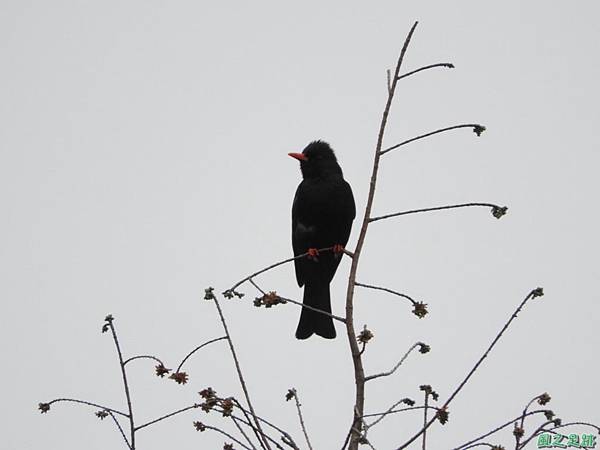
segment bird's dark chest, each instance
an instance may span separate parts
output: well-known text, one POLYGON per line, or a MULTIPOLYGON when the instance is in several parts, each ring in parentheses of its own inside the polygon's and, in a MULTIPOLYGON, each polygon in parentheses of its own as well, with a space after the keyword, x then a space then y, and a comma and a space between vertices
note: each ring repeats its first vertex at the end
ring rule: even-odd
POLYGON ((337 221, 336 219, 346 220, 346 215, 348 198, 346 183, 343 179, 336 179, 332 180, 303 180, 299 186, 294 200, 293 211, 293 217, 307 226, 328 224, 337 221))

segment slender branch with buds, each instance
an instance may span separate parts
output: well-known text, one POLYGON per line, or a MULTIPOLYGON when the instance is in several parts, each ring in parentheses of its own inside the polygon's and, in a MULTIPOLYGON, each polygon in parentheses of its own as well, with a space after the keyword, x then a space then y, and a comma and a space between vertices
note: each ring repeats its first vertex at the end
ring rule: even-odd
POLYGON ((513 419, 509 420, 493 429, 480 436, 469 441, 463 444, 453 448, 453 450, 463 450, 467 448, 471 448, 470 446, 475 443, 492 435, 506 428, 525 417, 541 414, 547 415, 549 410, 534 410, 521 415, 513 419))
MULTIPOLYGON (((484 360, 495 346, 510 325, 525 305, 530 299, 542 296, 543 292, 542 288, 536 288, 529 293, 519 305, 506 323, 496 336, 490 345, 459 385, 442 406, 441 409, 446 409, 451 402, 464 387, 484 360)), ((434 417, 425 424, 423 428, 407 441, 398 448, 398 450, 406 449, 409 445, 421 436, 432 424, 437 419, 434 417)))
POLYGON ((401 142, 384 150, 381 150, 380 154, 383 155, 393 150, 405 145, 424 138, 429 137, 433 135, 445 132, 452 130, 463 128, 472 128, 474 133, 480 136, 487 128, 479 124, 461 124, 434 130, 436 131, 429 132, 401 142))
POLYGON ((412 351, 419 347, 421 353, 427 353, 429 350, 429 346, 421 342, 418 342, 412 345, 407 352, 403 355, 393 368, 389 371, 376 374, 365 377, 365 382, 376 379, 376 378, 389 376, 393 374, 408 357, 412 351))
POLYGON ((132 405, 131 397, 125 364, 117 334, 113 322, 112 316, 108 316, 106 321, 110 329, 118 356, 123 382, 128 411, 128 415, 130 430, 130 435, 128 443, 131 450, 135 450, 135 424, 132 405))
POLYGON ((375 217, 369 219, 369 222, 373 222, 394 217, 425 212, 437 211, 444 210, 468 207, 487 207, 492 208, 492 213, 496 218, 500 218, 506 213, 507 209, 506 207, 501 207, 491 203, 465 203, 463 204, 447 205, 435 207, 403 211, 375 217))
MULTIPOLYGON (((238 376, 250 413, 254 419, 254 423, 262 438, 264 434, 262 430, 260 422, 258 419, 251 401, 249 393, 241 368, 237 355, 226 321, 219 303, 216 297, 214 295, 212 299, 217 309, 229 346, 235 365, 238 376)), ((266 448, 266 450, 270 450, 269 442, 265 439, 262 439, 262 443, 266 448)))

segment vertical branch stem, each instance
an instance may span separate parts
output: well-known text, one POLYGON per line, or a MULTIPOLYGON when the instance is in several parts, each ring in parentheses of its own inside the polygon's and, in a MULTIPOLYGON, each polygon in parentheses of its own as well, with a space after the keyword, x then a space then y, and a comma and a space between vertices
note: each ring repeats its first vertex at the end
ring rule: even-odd
POLYGON ((118 429, 126 444, 129 449, 132 450, 131 444, 129 442, 120 423, 119 422, 112 411, 108 411, 108 413, 113 420, 118 429))
POLYGON ((269 444, 261 427, 260 422, 257 417, 253 406, 251 402, 248 390, 242 373, 241 368, 225 319, 219 303, 215 296, 213 297, 214 303, 216 307, 223 326, 235 365, 238 376, 248 407, 260 436, 261 445, 268 450, 271 450, 269 444))
POLYGON ((130 435, 129 446, 131 450, 135 450, 135 425, 133 412, 131 398, 125 365, 122 353, 119 342, 114 325, 112 319, 108 323, 110 328, 118 355, 122 376, 124 387, 128 410, 128 414, 130 430, 130 435))
MULTIPOLYGON (((429 392, 425 391, 424 411, 423 426, 425 427, 427 424, 428 402, 429 396, 429 392)), ((426 450, 426 432, 425 430, 423 434, 422 445, 422 450, 426 450)))
POLYGON ((309 450, 313 450, 307 431, 303 418, 303 416, 301 410, 301 405, 296 391, 294 388, 294 398, 300 423, 301 427, 309 450))
POLYGON ((365 392, 365 378, 360 349, 355 335, 353 316, 353 300, 358 264, 366 236, 375 193, 380 158, 386 126, 394 95, 402 62, 410 41, 418 22, 415 22, 407 36, 402 47, 392 80, 388 90, 388 97, 382 117, 375 152, 368 196, 361 228, 350 271, 346 297, 346 327, 354 368, 354 374, 356 387, 354 415, 351 431, 349 450, 358 450, 359 441, 362 427, 362 417, 364 412, 365 392))

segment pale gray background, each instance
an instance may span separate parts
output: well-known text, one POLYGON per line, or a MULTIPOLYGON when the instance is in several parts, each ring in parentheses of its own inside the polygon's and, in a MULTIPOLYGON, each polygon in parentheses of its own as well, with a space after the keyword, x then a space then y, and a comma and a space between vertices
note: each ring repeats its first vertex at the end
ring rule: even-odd
MULTIPOLYGON (((599 50, 598 1, 272 2, 112 1, 5 1, 0 2, 0 120, 2 355, 2 447, 8 449, 123 449, 110 421, 98 422, 91 409, 59 404, 45 417, 35 410, 38 402, 61 396, 75 396, 124 408, 121 381, 110 336, 99 334, 104 314, 114 313, 126 354, 155 352, 172 366, 193 346, 221 334, 212 304, 200 300, 207 285, 221 290, 248 273, 290 254, 290 205, 300 176, 297 163, 286 156, 317 137, 328 140, 335 147, 362 214, 375 140, 386 93, 385 70, 392 67, 412 21, 421 20, 406 60, 406 70, 437 62, 453 61, 458 69, 430 71, 401 82, 389 126, 388 145, 438 127, 476 120, 489 128, 480 139, 465 129, 414 144, 384 159, 375 213, 469 201, 490 201, 509 205, 509 215, 497 222, 486 210, 463 210, 402 218, 372 226, 358 279, 398 289, 428 302, 431 314, 419 321, 405 302, 382 294, 360 291, 356 300, 357 326, 367 323, 377 336, 364 357, 368 373, 387 369, 417 339, 432 344, 431 354, 415 354, 395 376, 369 385, 367 408, 372 413, 405 396, 422 398, 417 386, 428 382, 445 398, 459 382, 527 292, 540 285, 547 295, 531 303, 451 408, 449 424, 430 431, 431 450, 446 449, 516 415, 531 397, 547 390, 554 398, 549 406, 565 418, 600 422, 598 374, 598 196, 599 50)), ((252 307, 253 290, 246 287, 247 299, 224 304, 258 410, 300 436, 293 406, 282 398, 289 387, 297 386, 316 449, 339 448, 351 418, 353 380, 346 338, 300 342, 293 337, 299 311, 292 305, 266 310, 252 307)), ((216 344, 189 362, 190 383, 184 387, 154 377, 152 363, 141 361, 131 367, 132 392, 140 421, 197 401, 196 392, 209 384, 223 395, 240 394, 225 345, 216 344)), ((220 418, 197 411, 139 433, 139 449, 221 448, 222 438, 194 432, 191 424, 197 417, 218 425, 220 418)), ((394 417, 371 433, 374 446, 384 450, 401 443, 422 419, 417 413, 394 417)), ((300 299, 291 264, 262 277, 263 286, 300 299)), ((341 315, 347 262, 342 265, 332 289, 334 311, 341 315)), ((358 233, 355 225, 349 246, 353 247, 358 233)), ((498 442, 512 443, 510 431, 498 442)))

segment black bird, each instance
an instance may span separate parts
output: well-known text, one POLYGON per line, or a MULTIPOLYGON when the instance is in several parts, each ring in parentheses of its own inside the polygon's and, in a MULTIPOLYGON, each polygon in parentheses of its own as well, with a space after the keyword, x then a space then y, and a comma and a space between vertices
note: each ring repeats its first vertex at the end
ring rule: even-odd
MULTIPOLYGON (((349 238, 352 222, 355 216, 355 203, 350 185, 344 180, 342 171, 329 144, 320 140, 312 142, 300 153, 290 153, 289 155, 299 160, 303 179, 297 189, 292 208, 292 245, 295 256, 309 252, 311 256, 295 260, 296 279, 300 287, 304 286, 303 304, 331 313, 331 306, 329 286, 340 262, 343 249, 349 238), (318 253, 317 250, 334 246, 334 250, 318 253)), ((336 335, 332 317, 303 307, 296 333, 296 339, 306 339, 314 333, 325 338, 334 339, 336 335)))

